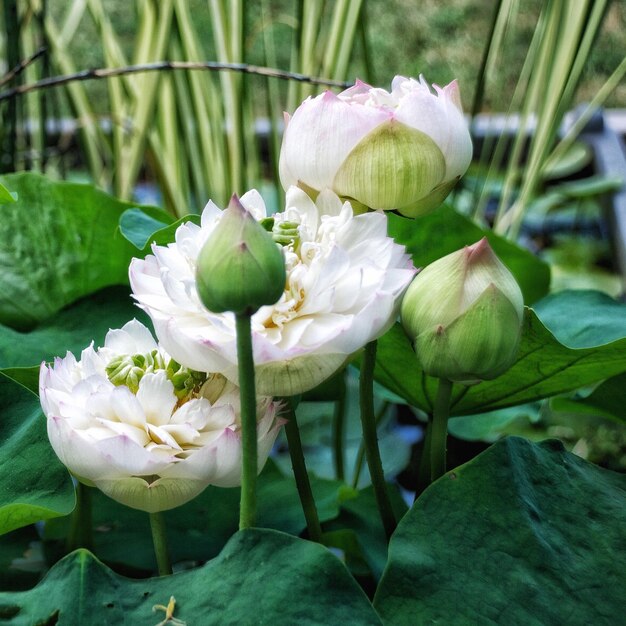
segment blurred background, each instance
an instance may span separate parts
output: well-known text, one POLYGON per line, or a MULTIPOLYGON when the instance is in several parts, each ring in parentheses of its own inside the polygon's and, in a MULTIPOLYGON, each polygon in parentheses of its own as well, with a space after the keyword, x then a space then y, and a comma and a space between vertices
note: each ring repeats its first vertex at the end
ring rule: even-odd
MULTIPOLYGON (((546 119, 539 152, 530 158, 544 162, 553 148, 566 111, 596 98, 598 106, 625 108, 626 3, 603 0, 419 0, 263 0, 256 2, 213 0, 3 0, 0 31, 0 93, 53 76, 66 75, 90 68, 108 68, 166 60, 211 61, 252 64, 352 83, 357 76, 370 84, 388 88, 394 75, 423 76, 431 83, 445 84, 458 78, 466 111, 474 115, 480 112, 514 113, 546 119)), ((1 172, 35 169, 54 177, 91 181, 120 198, 160 204, 177 216, 199 211, 209 197, 222 204, 232 192, 260 186, 280 204, 275 175, 283 111, 292 112, 305 97, 319 92, 323 87, 251 74, 197 70, 129 74, 120 77, 68 83, 0 100, 1 172)), ((538 181, 532 181, 528 199, 535 193, 538 181)))

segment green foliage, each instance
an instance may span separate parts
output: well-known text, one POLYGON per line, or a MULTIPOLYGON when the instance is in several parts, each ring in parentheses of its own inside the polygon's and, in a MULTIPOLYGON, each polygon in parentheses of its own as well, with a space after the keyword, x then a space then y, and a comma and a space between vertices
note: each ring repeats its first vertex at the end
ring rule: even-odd
POLYGON ((166 617, 163 613, 152 613, 154 604, 167 605, 172 595, 176 601, 174 616, 191 624, 198 623, 221 626, 250 623, 251 615, 255 624, 285 624, 355 623, 363 626, 381 623, 365 595, 338 560, 323 547, 276 531, 249 529, 234 535, 217 558, 200 568, 166 577, 143 580, 131 580, 118 576, 83 549, 72 553, 56 565, 39 585, 30 591, 0 593, 0 615, 6 624, 62 623, 88 625, 95 624, 132 624, 153 623, 166 617))
POLYGON ((605 381, 586 397, 574 399, 566 398, 555 398, 552 402, 552 409, 562 411, 607 417, 626 424, 626 373, 622 373, 605 381))
POLYGON ((12 203, 17 201, 17 194, 8 190, 4 185, 0 183, 0 204, 12 203))
POLYGON ((121 234, 133 244, 144 255, 150 253, 151 244, 163 245, 173 241, 176 229, 182 224, 190 221, 196 224, 200 224, 200 217, 196 215, 188 215, 175 221, 169 214, 161 210, 150 207, 135 207, 124 212, 120 219, 119 227, 121 234))
POLYGON ((445 205, 436 211, 425 216, 410 220, 389 214, 389 233, 397 242, 406 246, 416 267, 422 267, 465 246, 473 244, 486 236, 495 253, 514 275, 522 291, 526 304, 531 304, 547 294, 550 281, 550 270, 548 265, 526 250, 500 237, 489 230, 478 227, 472 221, 453 210, 450 206, 445 205))
POLYGON ((29 332, 19 332, 8 326, 0 326, 0 372, 18 381, 36 393, 38 386, 39 366, 42 361, 52 361, 55 356, 64 356, 68 350, 79 358, 80 352, 93 341, 96 347, 103 345, 105 336, 110 328, 118 328, 134 317, 145 324, 149 323, 147 315, 133 304, 127 286, 106 288, 82 299, 48 318, 29 332))
POLYGON ((119 226, 121 234, 137 248, 142 250, 149 243, 152 235, 165 229, 175 221, 170 214, 161 209, 149 207, 127 209, 120 217, 119 226))
MULTIPOLYGON (((227 489, 209 486, 202 494, 187 504, 164 513, 172 563, 201 563, 218 555, 223 546, 238 529, 240 488, 227 489)), ((94 555, 121 573, 137 576, 150 575, 155 569, 155 559, 148 517, 143 512, 123 506, 93 489, 94 555)), ((306 526, 293 477, 284 477, 270 461, 259 478, 258 489, 258 526, 277 530, 298 536, 306 526)), ((323 480, 312 478, 312 485, 321 521, 325 522, 338 517, 341 495, 341 484, 336 481, 323 480)), ((46 525, 44 538, 54 552, 62 552, 70 519, 64 517, 46 525)))
MULTIPOLYGON (((520 348, 516 362, 508 371, 492 381, 486 381, 471 387, 457 386, 452 399, 452 415, 472 414, 525 403, 574 390, 626 371, 624 352, 626 348, 626 332, 615 327, 622 328, 626 306, 604 296, 593 295, 576 301, 576 315, 571 315, 573 293, 562 292, 551 296, 539 307, 547 318, 569 316, 569 330, 564 330, 568 337, 583 337, 586 348, 569 348, 554 337, 532 310, 526 312, 520 348), (615 307, 621 311, 622 326, 619 326, 620 315, 616 313, 615 307)), ((413 405, 430 412, 436 388, 436 380, 425 376, 419 367, 409 341, 399 324, 380 339, 376 374, 378 381, 413 405)))
POLYGON ((623 528, 626 521, 626 484, 625 477, 596 467, 567 452, 555 440, 536 445, 519 438, 509 438, 494 445, 472 461, 450 472, 426 490, 401 522, 391 542, 388 563, 373 603, 387 625, 478 623, 488 625, 550 625, 617 624, 622 618, 624 607, 623 591, 626 577, 620 555, 624 548, 623 528))
POLYGON ((589 290, 567 290, 546 297, 534 306, 534 310, 551 333, 562 343, 573 348, 587 348, 611 343, 626 337, 626 305, 613 299, 601 292, 589 290))
POLYGON ((40 520, 66 515, 74 508, 74 490, 68 473, 58 460, 49 443, 46 431, 46 422, 36 396, 16 383, 0 375, 0 411, 3 437, 0 443, 0 535, 40 520))
POLYGON ((0 258, 0 323, 23 331, 48 318, 79 298, 107 286, 127 284, 128 266, 135 251, 129 242, 116 233, 120 216, 130 205, 119 201, 91 186, 62 182, 55 182, 34 173, 23 173, 2 177, 5 184, 19 193, 18 201, 3 206, 0 224, 0 238, 3 242, 0 258))

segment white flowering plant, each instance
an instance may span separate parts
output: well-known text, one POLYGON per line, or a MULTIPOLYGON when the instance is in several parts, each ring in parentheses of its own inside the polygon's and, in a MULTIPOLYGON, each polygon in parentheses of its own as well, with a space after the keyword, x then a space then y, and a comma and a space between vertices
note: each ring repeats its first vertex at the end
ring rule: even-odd
POLYGON ((337 95, 329 92, 303 102, 288 121, 279 166, 283 189, 278 203, 254 189, 176 221, 162 210, 121 202, 91 186, 55 182, 34 173, 4 176, 0 293, 0 398, 3 438, 0 444, 0 586, 0 617, 11 623, 143 623, 163 611, 161 625, 189 623, 391 623, 610 623, 623 575, 617 555, 626 505, 623 478, 578 458, 559 443, 501 436, 540 426, 539 405, 603 411, 610 419, 623 420, 617 399, 626 371, 624 305, 596 292, 549 294, 549 270, 545 262, 441 204, 470 163, 471 145, 456 83, 432 88, 424 81, 396 77, 389 92, 360 83, 337 95), (458 452, 460 440, 479 441, 484 450, 469 459, 458 452))

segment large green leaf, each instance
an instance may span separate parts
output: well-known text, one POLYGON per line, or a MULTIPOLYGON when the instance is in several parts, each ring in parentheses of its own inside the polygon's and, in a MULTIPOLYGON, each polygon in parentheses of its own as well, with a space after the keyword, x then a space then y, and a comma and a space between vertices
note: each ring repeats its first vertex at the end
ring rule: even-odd
POLYGON ((161 209, 154 207, 133 207, 125 211, 120 217, 119 226, 121 234, 139 249, 142 249, 148 244, 152 234, 170 225, 174 220, 172 216, 167 212, 161 209))
POLYGON ((26 329, 49 317, 80 297, 107 286, 128 283, 128 265, 136 250, 118 231, 118 223, 121 215, 131 205, 119 201, 92 186, 65 182, 54 182, 36 173, 22 173, 3 176, 1 182, 19 194, 18 201, 1 207, 0 239, 3 243, 0 252, 0 322, 18 329, 26 329))
POLYGON ((135 207, 127 210, 121 215, 119 226, 121 234, 139 250, 142 256, 150 252, 152 242, 162 245, 174 241, 176 229, 182 224, 191 221, 196 224, 200 224, 200 215, 187 215, 174 222, 170 214, 160 209, 145 207, 135 207))
POLYGON ((408 219, 390 214, 388 232, 399 243, 404 244, 411 255, 416 267, 422 267, 444 256, 486 237, 495 252, 511 271, 520 285, 526 304, 531 304, 548 293, 550 281, 550 273, 549 266, 528 251, 495 234, 490 229, 482 229, 467 218, 453 210, 450 206, 445 205, 436 211, 416 219, 408 219))
POLYGON ((561 343, 574 348, 585 348, 605 344, 626 337, 626 304, 619 302, 602 292, 590 290, 566 290, 549 296, 536 303, 533 308, 543 323, 561 343))
MULTIPOLYGON (((186 561, 203 562, 216 556, 227 541, 238 529, 240 488, 225 489, 210 486, 199 496, 187 504, 164 513, 172 562, 177 563, 186 561)), ((156 569, 148 516, 144 513, 121 505, 93 489, 94 551, 95 555, 122 573, 148 574, 156 569)), ((299 535, 306 526, 294 479, 284 477, 270 460, 259 478, 257 499, 258 511, 257 525, 299 535)), ((335 518, 339 513, 340 482, 311 479, 321 522, 335 518)), ((45 537, 47 541, 60 539, 63 547, 69 519, 57 519, 46 526, 45 537)))
POLYGON ((17 201, 17 194, 8 190, 1 182, 0 185, 0 204, 12 203, 17 201))
MULTIPOLYGON (((457 438, 468 441, 482 441, 492 443, 496 441, 506 434, 514 434, 533 439, 530 435, 530 431, 540 418, 541 402, 532 403, 499 409, 478 414, 451 418, 448 424, 448 433, 457 438)), ((546 435, 542 429, 534 429, 537 431, 534 438, 545 439, 546 435)))
POLYGON ((622 556, 626 547, 626 477, 594 466, 565 451, 560 443, 551 440, 538 445, 513 437, 501 441, 470 462, 441 478, 425 491, 399 525, 390 543, 388 564, 373 602, 385 622, 394 626, 428 624, 469 624, 519 626, 622 624, 625 609, 626 572, 622 556))
POLYGON ((50 361, 56 356, 65 356, 67 351, 73 352, 76 356, 93 341, 95 346, 103 345, 105 335, 110 328, 118 328, 134 317, 149 326, 149 319, 143 311, 134 305, 127 287, 119 286, 106 288, 75 303, 44 321, 29 332, 19 332, 7 326, 0 325, 0 371, 23 384, 32 390, 37 391, 39 366, 42 361, 50 361))
MULTIPOLYGON (((556 340, 531 309, 526 311, 521 344, 516 363, 505 373, 496 379, 468 387, 456 385, 453 391, 452 415, 466 415, 525 403, 574 390, 626 371, 626 338, 611 340, 618 334, 612 313, 606 318, 612 322, 605 326, 604 308, 597 302, 592 306, 586 306, 584 301, 578 302, 565 292, 551 297, 549 303, 542 307, 543 313, 569 308, 570 315, 580 327, 596 323, 592 337, 602 345, 577 349, 567 347, 556 340)), ((413 405, 430 412, 436 391, 437 380, 425 375, 419 367, 410 343, 399 323, 380 339, 375 373, 378 381, 413 405)), ((617 303, 609 298, 606 304, 611 311, 617 306, 626 316, 626 305, 617 303)))
POLYGON ((36 396, 0 373, 0 418, 2 425, 2 438, 0 442, 0 535, 39 520, 66 515, 74 508, 74 489, 68 472, 58 460, 49 443, 46 431, 46 422, 36 396))
POLYGON ((605 381, 590 394, 583 398, 556 398, 550 403, 553 410, 557 411, 606 417, 626 424, 626 372, 605 381))
POLYGON ((176 601, 174 616, 188 624, 217 625, 221 626, 251 624, 272 625, 358 624, 362 626, 381 623, 365 595, 338 559, 322 546, 275 531, 251 529, 237 533, 229 542, 219 556, 200 568, 157 579, 131 580, 118 576, 85 551, 74 552, 56 565, 39 585, 30 591, 0 593, 0 615, 7 624, 57 623, 87 626, 98 624, 153 624, 165 618, 163 611, 155 614, 151 608, 156 604, 167 605, 172 595, 176 601))

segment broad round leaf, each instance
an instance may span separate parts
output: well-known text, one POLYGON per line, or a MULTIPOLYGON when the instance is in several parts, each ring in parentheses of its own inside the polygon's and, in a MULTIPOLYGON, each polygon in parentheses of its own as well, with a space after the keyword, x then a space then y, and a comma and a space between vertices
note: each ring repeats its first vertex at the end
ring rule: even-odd
POLYGON ((174 617, 191 624, 225 626, 246 624, 275 625, 357 624, 361 626, 380 624, 380 620, 363 592, 339 560, 322 546, 275 531, 251 529, 234 535, 219 556, 202 567, 170 576, 145 580, 131 580, 117 575, 84 550, 74 552, 58 563, 38 586, 29 591, 0 593, 0 612, 6 624, 61 623, 87 626, 94 624, 153 624, 164 619, 164 612, 153 612, 154 604, 167 605, 173 595, 176 601, 174 617))
POLYGON ((68 472, 58 460, 49 443, 46 431, 46 420, 42 413, 37 396, 0 373, 0 412, 2 424, 2 438, 0 442, 0 534, 16 529, 41 520, 69 514, 75 508, 74 489, 68 472))
POLYGON ((0 322, 18 329, 27 329, 48 318, 67 305, 85 295, 107 286, 128 283, 128 266, 136 248, 118 232, 118 223, 121 216, 131 205, 117 200, 92 186, 65 182, 54 182, 38 174, 28 172, 3 176, 1 182, 18 193, 18 201, 1 206, 0 239, 3 243, 0 253, 0 322))
POLYGON ((395 626, 423 624, 468 624, 520 626, 580 626, 588 624, 621 624, 626 606, 623 592, 626 587, 626 573, 622 556, 626 547, 626 477, 597 467, 567 452, 554 440, 535 445, 523 439, 512 437, 499 442, 467 464, 445 475, 426 490, 399 524, 390 544, 389 561, 373 602, 385 622, 395 626))

